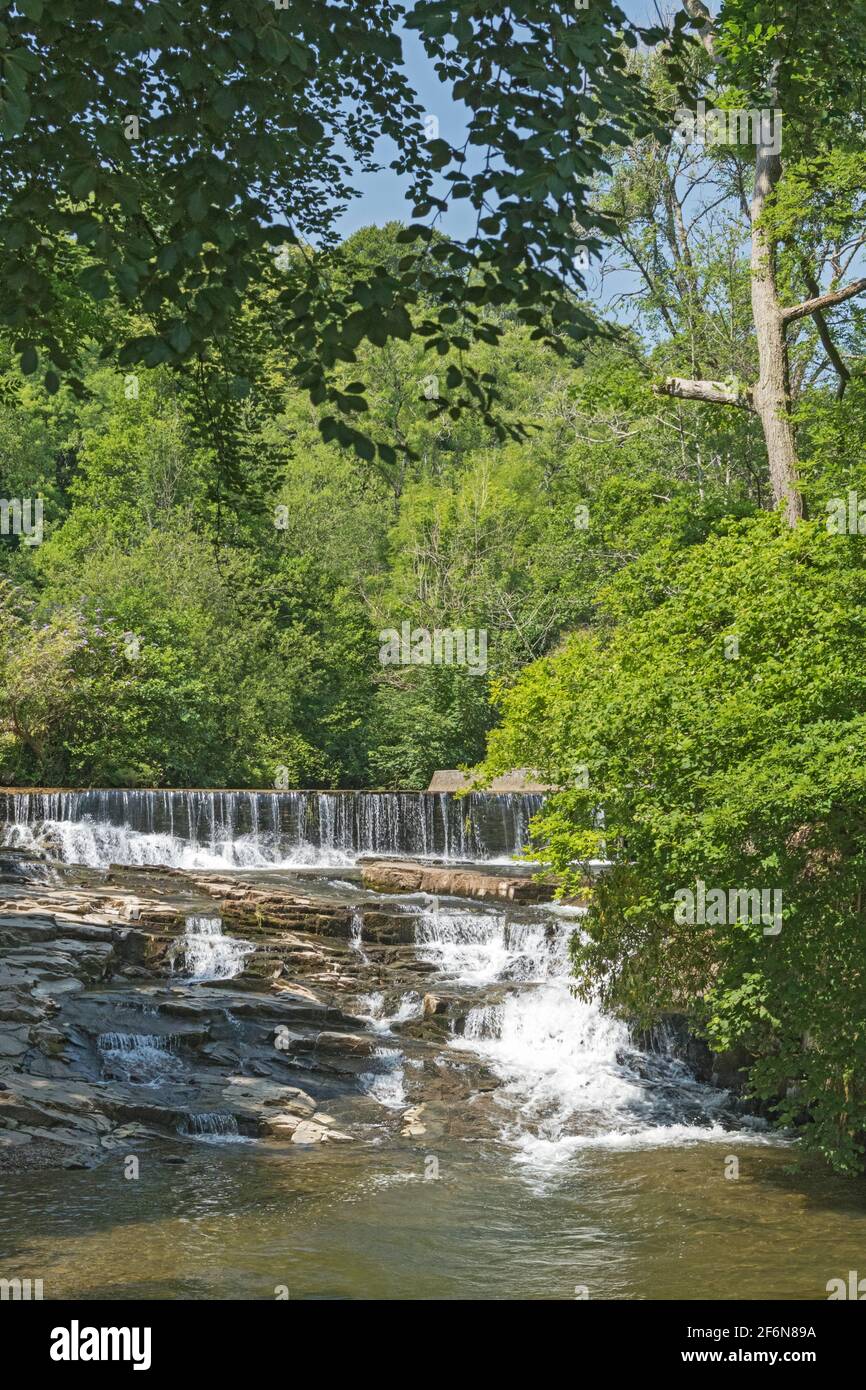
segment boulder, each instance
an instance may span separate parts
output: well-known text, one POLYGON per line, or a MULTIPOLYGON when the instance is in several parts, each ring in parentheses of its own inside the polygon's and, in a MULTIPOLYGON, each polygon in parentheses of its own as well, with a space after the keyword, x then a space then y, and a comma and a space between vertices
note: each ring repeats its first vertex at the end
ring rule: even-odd
POLYGON ((423 998, 422 1011, 424 1017, 428 1017, 443 1013, 447 1010, 449 1001, 441 996, 431 993, 426 993, 423 998))
POLYGON ((292 1143, 308 1145, 330 1142, 342 1142, 351 1141, 351 1136, 315 1123, 311 1121, 303 1120, 296 1125, 291 1136, 292 1143))

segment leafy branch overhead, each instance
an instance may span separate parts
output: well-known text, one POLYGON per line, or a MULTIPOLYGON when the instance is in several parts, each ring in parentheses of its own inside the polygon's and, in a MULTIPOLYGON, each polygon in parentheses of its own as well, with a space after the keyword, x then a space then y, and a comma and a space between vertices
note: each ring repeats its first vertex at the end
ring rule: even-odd
MULTIPOLYGON (((607 220, 589 210, 588 190, 610 151, 653 124, 651 104, 625 58, 629 47, 662 39, 662 31, 637 30, 610 0, 577 10, 569 0, 477 6, 420 0, 409 10, 388 0, 278 0, 137 0, 122 6, 103 0, 17 0, 0 24, 0 319, 12 331, 24 373, 40 371, 52 393, 64 377, 80 390, 75 367, 91 304, 102 306, 105 349, 124 365, 183 365, 210 353, 232 330, 249 286, 272 280, 275 248, 293 247, 292 275, 273 295, 272 316, 284 343, 286 368, 323 408, 325 435, 370 457, 375 445, 351 422, 363 412, 363 392, 339 391, 328 378, 335 363, 353 361, 357 345, 423 334, 433 355, 446 355, 498 336, 495 310, 508 303, 554 349, 595 332, 594 317, 580 301, 579 247, 595 247, 607 220), (376 168, 383 146, 406 185, 413 219, 405 234, 406 254, 395 268, 374 264, 361 279, 347 274, 336 232, 358 175, 376 168), (403 68, 401 25, 417 33, 450 98, 466 112, 465 144, 425 138, 424 112, 403 68), (443 234, 438 222, 458 199, 476 209, 476 230, 462 241, 443 234), (70 296, 55 272, 60 255, 77 264, 79 297, 70 296), (140 315, 140 331, 129 337, 111 311, 115 305, 140 315)), ((491 389, 467 368, 451 387, 462 392, 436 409, 478 408, 491 419, 491 389)))

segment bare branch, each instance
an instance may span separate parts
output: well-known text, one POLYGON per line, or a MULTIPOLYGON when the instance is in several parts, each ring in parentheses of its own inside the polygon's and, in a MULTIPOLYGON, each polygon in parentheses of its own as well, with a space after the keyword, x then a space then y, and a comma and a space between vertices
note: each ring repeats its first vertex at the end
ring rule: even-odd
POLYGON ((655 384, 652 389, 656 395, 665 395, 677 398, 738 407, 751 411, 754 409, 751 387, 733 387, 720 382, 669 377, 662 383, 655 384))
MULTIPOLYGON (((832 339, 827 322, 822 312, 817 309, 812 312, 822 345, 839 378, 839 384, 837 392, 837 399, 841 400, 843 396, 851 375, 849 370, 842 359, 832 339)), ((820 297, 820 290, 817 282, 808 270, 804 274, 807 289, 814 298, 820 297)))
POLYGON ((798 305, 785 308, 781 311, 782 321, 788 323, 832 307, 866 290, 866 278, 862 278, 841 289, 805 301, 798 305))

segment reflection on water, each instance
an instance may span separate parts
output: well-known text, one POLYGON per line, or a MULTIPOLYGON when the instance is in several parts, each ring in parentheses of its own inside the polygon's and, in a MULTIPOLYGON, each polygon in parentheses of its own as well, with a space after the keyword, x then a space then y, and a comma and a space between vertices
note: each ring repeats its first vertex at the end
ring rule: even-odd
POLYGON ((139 1180, 125 1180, 122 1157, 92 1171, 26 1174, 7 1178, 0 1216, 0 1270, 5 1277, 41 1277, 48 1298, 115 1298, 272 1299, 280 1285, 295 1299, 572 1299, 580 1285, 595 1299, 826 1299, 826 1281, 862 1265, 866 1239, 866 1192, 861 1184, 838 1181, 811 1167, 794 1169, 790 1149, 754 1148, 740 1151, 739 1180, 725 1178, 729 1146, 714 1143, 674 1150, 588 1152, 543 1192, 531 1189, 495 1150, 464 1144, 437 1150, 439 1179, 424 1180, 431 1156, 408 1144, 398 1153, 366 1148, 309 1152, 245 1148, 184 1149, 185 1166, 167 1165, 164 1151, 143 1151, 139 1180))

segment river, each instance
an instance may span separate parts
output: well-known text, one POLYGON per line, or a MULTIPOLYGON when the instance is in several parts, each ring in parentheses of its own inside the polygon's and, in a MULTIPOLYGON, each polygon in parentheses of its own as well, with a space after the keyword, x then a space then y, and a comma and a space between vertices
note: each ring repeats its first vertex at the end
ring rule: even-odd
MULTIPOLYGON (((172 1144, 142 1140, 131 1178, 120 1154, 86 1169, 4 1172, 0 1224, 0 1273, 43 1278, 47 1298, 182 1298, 813 1299, 826 1297, 827 1282, 865 1264, 866 1196, 863 1183, 836 1179, 742 1109, 734 1097, 693 1077, 664 1034, 640 1047, 623 1024, 576 997, 569 973, 568 942, 581 912, 547 904, 515 906, 406 893, 397 904, 410 928, 401 947, 368 938, 364 915, 375 897, 360 884, 356 861, 365 851, 440 862, 504 863, 528 841, 528 821, 538 799, 335 793, 94 793, 7 797, 1 808, 6 844, 47 851, 67 874, 86 869, 97 880, 112 864, 210 870, 294 887, 351 906, 353 929, 339 956, 340 1005, 367 1033, 370 1046, 355 1070, 308 1070, 303 1082, 353 1140, 311 1147, 246 1136, 222 1111, 200 1110, 172 1144), (433 993, 442 1001, 442 1018, 422 1018, 422 1000, 433 993), (414 1133, 404 1117, 421 1106, 414 1133)), ((93 1031, 99 1074, 150 1098, 198 1084, 184 1055, 184 1037, 162 1031, 162 1009, 178 1011, 177 994, 231 1016, 235 990, 260 988, 250 973, 260 946, 224 932, 220 919, 196 909, 176 944, 171 989, 142 983, 116 996, 120 1022, 128 1019, 133 993, 155 1032, 93 1031)))

